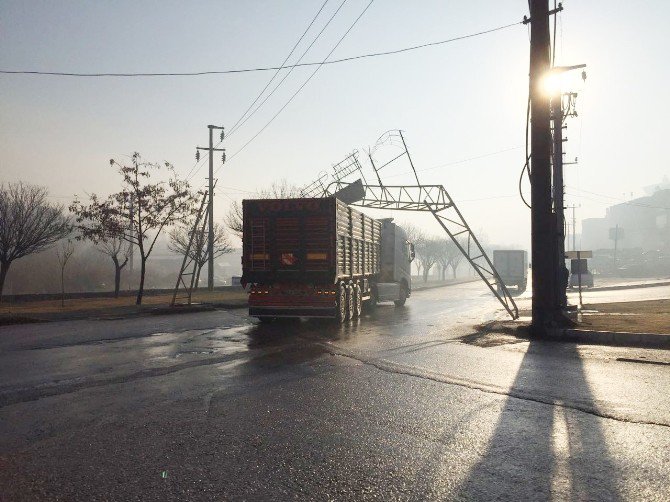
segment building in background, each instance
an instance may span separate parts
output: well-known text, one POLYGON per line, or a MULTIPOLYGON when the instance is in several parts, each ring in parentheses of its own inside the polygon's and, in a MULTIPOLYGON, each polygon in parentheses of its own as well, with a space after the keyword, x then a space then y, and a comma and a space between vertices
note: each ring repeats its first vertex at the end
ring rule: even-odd
POLYGON ((645 188, 646 196, 608 207, 604 218, 590 218, 582 221, 582 249, 594 251, 594 268, 603 273, 615 273, 619 275, 640 276, 670 274, 670 182, 666 179, 662 183, 645 188))

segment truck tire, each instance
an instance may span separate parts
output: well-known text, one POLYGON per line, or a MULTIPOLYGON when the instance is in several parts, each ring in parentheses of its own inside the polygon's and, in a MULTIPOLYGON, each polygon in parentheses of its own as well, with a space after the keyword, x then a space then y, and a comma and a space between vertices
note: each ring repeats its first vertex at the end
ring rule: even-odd
POLYGON ((401 284, 399 293, 399 297, 396 301, 395 299, 394 302, 395 306, 399 307, 404 306, 407 298, 407 289, 403 284, 402 286, 401 284))
POLYGON ((365 302, 364 307, 367 311, 373 311, 377 308, 378 302, 378 295, 377 291, 375 287, 371 287, 370 290, 369 295, 369 299, 365 302))
POLYGON ((337 313, 336 318, 338 322, 343 323, 347 320, 349 311, 348 306, 348 296, 347 289, 344 284, 340 284, 338 289, 337 308, 337 313))
POLYGON ((352 318, 355 319, 360 317, 362 313, 362 297, 361 289, 359 285, 354 285, 351 289, 353 296, 353 314, 352 318))

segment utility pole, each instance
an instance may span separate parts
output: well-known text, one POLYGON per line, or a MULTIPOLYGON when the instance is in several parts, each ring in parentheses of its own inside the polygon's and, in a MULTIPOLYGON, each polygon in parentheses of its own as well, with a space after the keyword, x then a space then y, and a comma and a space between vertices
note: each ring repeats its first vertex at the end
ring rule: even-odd
POLYGON ((556 218, 556 233, 555 237, 557 246, 556 293, 561 308, 567 308, 567 281, 568 277, 565 272, 565 231, 564 198, 563 159, 563 118, 562 95, 560 87, 551 99, 551 113, 553 125, 553 184, 554 210, 556 218))
POLYGON ((550 41, 548 0, 529 0, 531 32, 530 51, 531 150, 531 200, 532 280, 532 330, 537 335, 544 335, 551 324, 558 318, 559 304, 556 296, 557 256, 555 232, 556 218, 552 212, 551 175, 551 134, 549 96, 543 90, 543 79, 548 76, 550 68, 550 41))
MULTIPOLYGON (((566 206, 565 209, 572 209, 572 222, 571 226, 572 232, 572 251, 576 251, 576 241, 575 243, 576 237, 576 219, 575 210, 577 206, 573 205, 571 206, 566 206)), ((568 235, 568 237, 570 233, 569 231, 568 235)))
POLYGON ((209 183, 208 212, 208 290, 212 292, 214 285, 214 218, 213 209, 214 185, 213 152, 218 151, 223 152, 222 162, 225 162, 225 148, 215 148, 213 141, 213 133, 214 129, 221 130, 221 142, 224 138, 224 127, 212 125, 208 125, 209 133, 209 148, 196 147, 196 159, 199 160, 199 150, 207 150, 209 153, 209 174, 208 183, 209 183))

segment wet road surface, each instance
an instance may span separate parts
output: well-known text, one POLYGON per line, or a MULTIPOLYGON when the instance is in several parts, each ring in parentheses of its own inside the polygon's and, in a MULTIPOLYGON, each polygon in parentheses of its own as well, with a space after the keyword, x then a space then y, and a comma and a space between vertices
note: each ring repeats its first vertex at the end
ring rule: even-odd
POLYGON ((494 299, 477 283, 416 292, 403 309, 386 304, 358 322, 342 326, 321 321, 257 325, 240 310, 113 320, 63 322, 0 328, 0 500, 66 499, 71 500, 201 500, 372 499, 395 500, 494 499, 533 499, 664 500, 670 487, 670 354, 664 351, 587 346, 472 336, 474 325, 503 315, 494 299))

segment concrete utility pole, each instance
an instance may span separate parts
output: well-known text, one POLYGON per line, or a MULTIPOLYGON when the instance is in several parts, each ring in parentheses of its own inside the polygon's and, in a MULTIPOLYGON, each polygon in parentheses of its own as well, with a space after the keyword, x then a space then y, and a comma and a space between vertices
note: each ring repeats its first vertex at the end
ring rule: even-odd
POLYGON ((218 151, 224 152, 223 162, 225 159, 225 149, 221 148, 214 148, 213 137, 213 133, 214 129, 222 130, 221 139, 222 141, 224 136, 223 132, 224 127, 208 125, 209 133, 209 148, 197 147, 197 150, 207 150, 209 153, 209 175, 208 182, 209 182, 208 215, 208 290, 212 292, 214 285, 214 218, 213 209, 214 187, 213 152, 218 151))
POLYGON ((548 0, 529 0, 531 30, 530 53, 531 146, 531 201, 532 277, 532 328, 534 333, 538 335, 546 334, 547 328, 557 319, 560 307, 556 294, 557 245, 555 235, 556 219, 552 212, 551 175, 551 134, 549 96, 543 89, 543 79, 548 76, 550 68, 550 41, 548 0))

